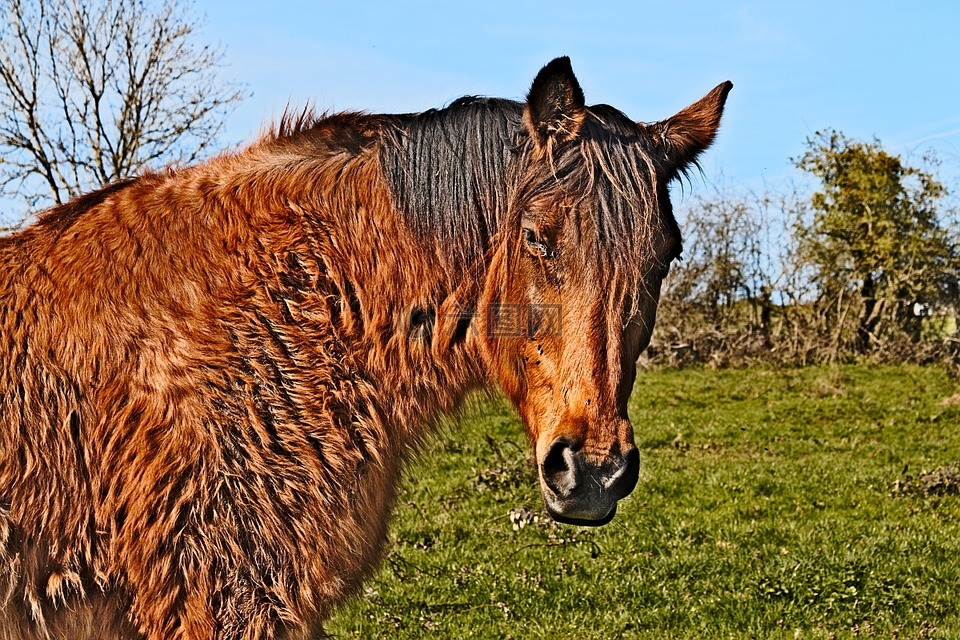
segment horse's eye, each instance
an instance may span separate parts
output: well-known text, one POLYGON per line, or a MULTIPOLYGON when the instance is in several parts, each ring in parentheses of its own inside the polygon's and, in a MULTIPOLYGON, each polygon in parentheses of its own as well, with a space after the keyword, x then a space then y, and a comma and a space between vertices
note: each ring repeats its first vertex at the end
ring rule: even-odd
POLYGON ((523 229, 524 240, 530 253, 536 257, 545 258, 553 257, 553 252, 546 242, 541 239, 533 229, 527 228, 523 229))

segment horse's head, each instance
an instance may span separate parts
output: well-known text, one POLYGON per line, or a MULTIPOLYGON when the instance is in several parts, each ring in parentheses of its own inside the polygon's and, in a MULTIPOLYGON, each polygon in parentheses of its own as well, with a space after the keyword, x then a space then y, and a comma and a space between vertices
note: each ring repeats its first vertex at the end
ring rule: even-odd
POLYGON ((626 410, 636 371, 635 362, 651 337, 662 280, 671 261, 680 254, 681 238, 669 201, 668 186, 714 139, 730 83, 722 84, 701 100, 661 123, 637 124, 610 106, 585 107, 583 94, 566 58, 559 58, 543 68, 532 85, 525 108, 523 141, 512 159, 510 211, 481 301, 485 314, 484 344, 498 382, 518 409, 535 448, 542 493, 549 512, 557 521, 598 526, 612 520, 618 501, 630 493, 638 480, 639 456, 626 410))

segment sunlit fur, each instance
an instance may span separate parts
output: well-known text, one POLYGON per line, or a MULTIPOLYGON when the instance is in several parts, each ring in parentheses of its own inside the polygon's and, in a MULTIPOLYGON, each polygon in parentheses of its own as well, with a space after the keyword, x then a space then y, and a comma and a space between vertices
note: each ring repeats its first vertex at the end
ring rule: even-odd
MULTIPOLYGON (((48 211, 32 226, 0 242, 0 639, 233 639, 308 638, 378 564, 402 464, 441 414, 452 412, 470 390, 498 383, 517 405, 536 444, 569 412, 542 388, 561 389, 573 374, 593 380, 583 388, 613 390, 596 398, 592 415, 619 415, 649 316, 663 270, 680 247, 665 184, 678 165, 665 134, 631 122, 610 107, 594 107, 558 124, 534 127, 524 103, 467 98, 443 110, 405 116, 344 114, 293 118, 250 148, 197 166, 141 176, 48 211), (561 335, 494 339, 486 326, 490 304, 562 303, 565 323, 561 335), (555 238, 559 252, 551 267, 531 259, 521 243, 521 226, 531 217, 555 238)), ((708 131, 683 153, 688 163, 713 140, 725 90, 708 131)), ((585 425, 591 437, 624 437, 585 425)), ((598 452, 612 445, 588 442, 598 452)))

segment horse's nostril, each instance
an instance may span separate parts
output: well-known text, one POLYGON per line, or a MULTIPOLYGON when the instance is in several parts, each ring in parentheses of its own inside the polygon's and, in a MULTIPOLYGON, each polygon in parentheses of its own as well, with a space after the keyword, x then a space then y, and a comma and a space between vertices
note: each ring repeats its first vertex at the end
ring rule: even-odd
POLYGON ((577 484, 576 471, 573 459, 573 449, 570 441, 565 438, 557 438, 551 445, 541 464, 541 475, 548 488, 558 496, 567 496, 575 489, 577 484))
POLYGON ((639 450, 635 447, 631 447, 623 457, 623 465, 620 469, 611 479, 607 489, 619 499, 629 495, 635 487, 639 477, 639 450))
POLYGON ((626 455, 625 458, 628 471, 631 471, 637 475, 639 472, 640 460, 639 451, 636 447, 632 447, 626 455))

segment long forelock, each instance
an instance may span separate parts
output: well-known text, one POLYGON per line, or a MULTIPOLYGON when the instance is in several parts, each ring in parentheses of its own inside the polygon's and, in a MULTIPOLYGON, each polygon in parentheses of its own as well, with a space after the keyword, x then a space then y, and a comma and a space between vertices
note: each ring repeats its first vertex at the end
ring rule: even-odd
POLYGON ((673 216, 668 205, 659 201, 656 166, 649 142, 638 127, 632 126, 622 114, 609 107, 593 107, 578 139, 561 149, 553 169, 555 181, 566 184, 566 192, 576 192, 578 199, 573 209, 585 217, 578 226, 592 229, 583 238, 580 248, 582 260, 595 262, 599 273, 603 274, 611 306, 621 305, 625 297, 630 304, 636 304, 636 295, 645 293, 649 271, 667 266, 658 264, 659 257, 656 252, 656 237, 665 231, 677 232, 674 220, 660 218, 673 216))

